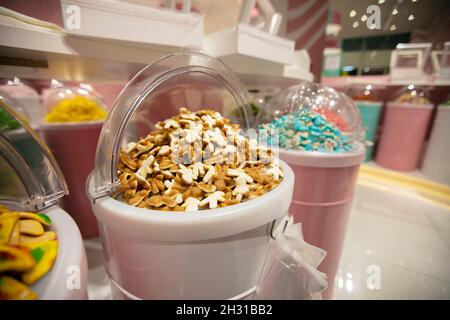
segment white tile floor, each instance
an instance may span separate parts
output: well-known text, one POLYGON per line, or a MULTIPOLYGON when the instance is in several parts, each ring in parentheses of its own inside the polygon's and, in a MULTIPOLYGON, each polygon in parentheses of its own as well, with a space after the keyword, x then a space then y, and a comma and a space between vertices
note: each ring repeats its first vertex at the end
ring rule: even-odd
POLYGON ((392 193, 359 183, 357 188, 354 206, 348 229, 345 245, 337 278, 334 298, 339 299, 450 299, 450 244, 449 240, 450 230, 450 210, 446 207, 415 196, 413 192, 392 190, 392 193), (367 282, 374 279, 371 276, 374 269, 379 270, 381 288, 369 290, 367 282))
MULTIPOLYGON (((392 186, 386 186, 382 189, 361 179, 356 189, 356 195, 338 275, 336 281, 334 299, 450 299, 450 208, 419 197, 409 190, 401 190, 392 186), (369 285, 376 285, 375 289, 369 290, 369 285)), ((109 284, 102 263, 101 246, 98 240, 85 241, 90 266, 88 291, 90 299, 111 299, 109 284)))

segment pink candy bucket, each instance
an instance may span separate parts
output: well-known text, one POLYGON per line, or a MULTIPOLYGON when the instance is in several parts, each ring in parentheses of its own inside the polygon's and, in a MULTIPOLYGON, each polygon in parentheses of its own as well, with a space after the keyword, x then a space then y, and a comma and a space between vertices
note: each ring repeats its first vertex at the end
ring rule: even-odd
POLYGON ((98 235, 97 221, 91 209, 91 205, 85 193, 85 183, 88 176, 93 171, 97 143, 102 125, 104 121, 94 121, 83 123, 51 124, 41 125, 40 131, 43 137, 56 159, 64 174, 69 190, 69 195, 63 198, 63 208, 70 214, 77 224, 82 234, 83 238, 90 238, 98 235))
POLYGON ((378 164, 387 168, 402 171, 412 171, 416 170, 419 164, 423 150, 424 141, 434 105, 420 105, 420 106, 402 103, 387 103, 385 118, 381 138, 379 143, 376 161, 378 164))
POLYGON ((285 150, 278 150, 280 159, 288 163, 294 172, 295 182, 293 200, 290 207, 290 213, 294 216, 294 221, 302 224, 305 241, 327 251, 327 256, 319 267, 319 270, 327 274, 329 287, 323 294, 324 299, 331 299, 334 281, 338 268, 346 233, 347 224, 350 214, 354 188, 358 174, 359 166, 364 161, 365 150, 362 145, 358 145, 357 151, 344 153, 326 153, 285 150))

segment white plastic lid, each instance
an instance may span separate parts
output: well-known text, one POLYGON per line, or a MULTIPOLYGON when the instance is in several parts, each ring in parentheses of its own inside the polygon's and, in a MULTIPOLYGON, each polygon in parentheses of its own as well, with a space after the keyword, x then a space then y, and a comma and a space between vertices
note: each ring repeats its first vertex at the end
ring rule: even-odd
POLYGON ((157 123, 178 114, 180 108, 185 107, 192 111, 204 109, 212 109, 219 112, 233 122, 241 125, 243 129, 250 128, 253 123, 253 116, 244 86, 230 69, 220 61, 192 48, 185 48, 181 52, 164 57, 147 66, 136 75, 126 86, 117 98, 102 128, 97 148, 94 172, 94 190, 90 195, 94 200, 114 193, 119 185, 117 170, 120 149, 130 142, 134 142, 145 136, 152 131, 157 123))
POLYGON ((14 110, 20 109, 19 103, 3 94, 0 98, 0 202, 4 203, 13 208, 34 211, 42 210, 58 203, 59 199, 69 192, 61 170, 48 148, 38 135, 28 124, 27 120, 14 110))
MULTIPOLYGON (((272 98, 265 106, 259 116, 257 122, 260 128, 266 128, 268 124, 270 128, 281 129, 289 131, 294 134, 300 131, 302 140, 311 140, 312 137, 310 128, 317 129, 313 134, 321 135, 323 131, 327 136, 330 132, 331 137, 337 136, 341 137, 340 141, 345 141, 345 148, 336 147, 329 150, 334 151, 345 152, 354 150, 363 137, 360 112, 354 102, 348 96, 329 87, 306 81, 304 81, 299 84, 286 89, 282 91, 272 98), (321 123, 316 124, 315 117, 321 118, 316 121, 321 123), (309 137, 302 135, 308 133, 309 137), (296 121, 301 118, 301 122, 296 121)), ((303 148, 291 143, 285 144, 280 140, 283 138, 280 130, 279 139, 279 147, 289 150, 303 150, 303 148)), ((306 149, 303 151, 320 152, 327 152, 326 150, 306 149)))

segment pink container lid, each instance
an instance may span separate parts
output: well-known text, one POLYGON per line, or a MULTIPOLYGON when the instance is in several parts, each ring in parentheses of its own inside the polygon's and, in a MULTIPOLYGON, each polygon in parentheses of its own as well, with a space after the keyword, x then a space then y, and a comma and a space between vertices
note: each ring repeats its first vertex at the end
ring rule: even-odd
POLYGON ((355 145, 355 150, 353 151, 338 153, 315 152, 296 150, 291 150, 277 149, 273 148, 276 154, 278 154, 281 159, 291 165, 297 165, 313 167, 332 168, 347 167, 361 164, 363 162, 365 154, 365 148, 363 144, 358 141, 355 145))

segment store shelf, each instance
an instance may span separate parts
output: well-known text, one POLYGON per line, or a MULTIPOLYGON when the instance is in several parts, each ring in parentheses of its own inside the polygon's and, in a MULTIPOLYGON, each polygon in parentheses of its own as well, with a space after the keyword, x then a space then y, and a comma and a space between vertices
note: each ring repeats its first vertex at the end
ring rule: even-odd
POLYGON ((0 78, 6 78, 10 79, 16 77, 25 79, 42 80, 49 79, 51 78, 51 74, 48 68, 27 67, 15 66, 4 65, 0 65, 0 78))
POLYGON ((428 77, 426 81, 402 80, 391 80, 389 75, 381 75, 379 76, 355 76, 333 77, 322 77, 321 83, 335 88, 343 88, 354 85, 361 84, 370 84, 380 88, 383 88, 391 86, 401 86, 410 84, 426 86, 450 86, 450 78, 448 81, 444 80, 435 80, 433 76, 428 77))
MULTIPOLYGON (((63 80, 73 80, 77 81, 88 80, 97 80, 120 81, 127 80, 138 70, 143 66, 169 53, 176 51, 175 47, 147 45, 121 41, 110 41, 72 36, 67 35, 63 30, 50 29, 24 23, 19 23, 11 18, 9 22, 7 17, 3 17, 0 21, 0 38, 2 39, 0 48, 3 57, 13 57, 17 59, 34 60, 43 60, 48 62, 48 71, 41 71, 39 75, 44 76, 46 72, 53 77, 63 80)), ((2 77, 16 70, 2 66, 2 77)), ((15 69, 29 74, 30 69, 15 69)))
MULTIPOLYGON (((49 69, 42 68, 38 70, 30 67, 16 66, 0 66, 0 77, 21 76, 25 78, 56 78, 60 80, 121 82, 129 80, 134 74, 144 66, 170 53, 178 51, 179 47, 146 44, 123 41, 108 40, 96 38, 90 38, 66 34, 63 30, 51 29, 19 22, 9 17, 0 17, 0 34, 1 42, 0 49, 2 57, 12 57, 16 59, 46 61, 49 69)), ((283 64, 245 55, 233 55, 220 58, 242 77, 243 82, 248 85, 275 86, 287 86, 297 83, 299 79, 312 80, 312 73, 294 66, 287 67, 283 64)))
POLYGON ((203 48, 211 55, 220 59, 230 66, 233 71, 238 74, 246 85, 251 86, 274 86, 283 87, 295 84, 300 80, 313 80, 313 75, 308 71, 310 63, 309 58, 306 52, 298 51, 294 51, 295 42, 276 36, 267 33, 252 27, 243 24, 239 24, 235 27, 211 34, 205 36, 203 48))

